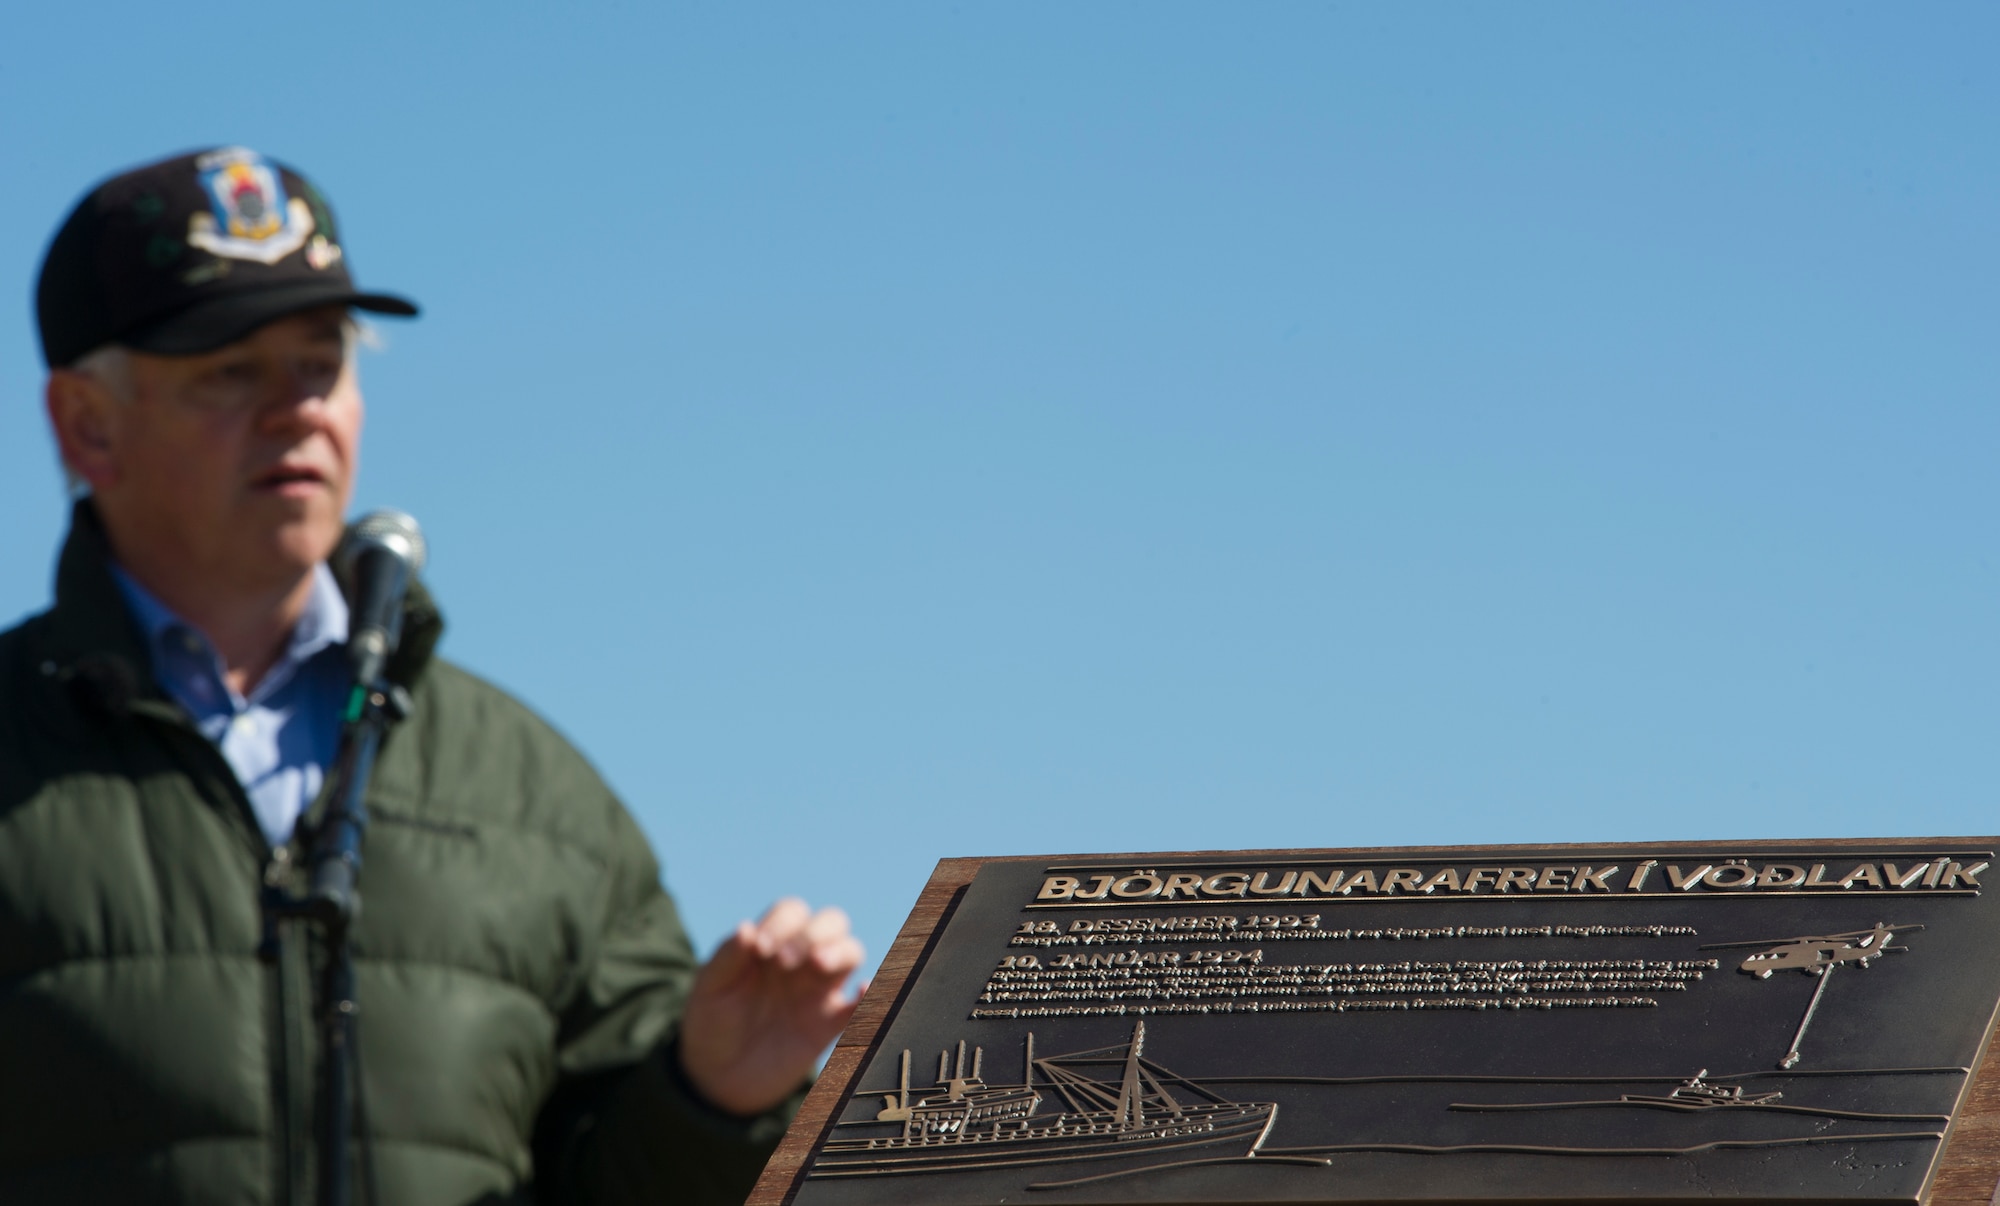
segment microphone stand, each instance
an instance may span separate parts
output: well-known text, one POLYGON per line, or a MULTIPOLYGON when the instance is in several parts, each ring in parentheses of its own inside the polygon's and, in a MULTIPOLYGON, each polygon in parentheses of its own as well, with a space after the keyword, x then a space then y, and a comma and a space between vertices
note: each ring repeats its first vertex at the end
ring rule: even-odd
MULTIPOLYGON (((389 729, 409 713, 411 701, 405 690, 380 678, 381 657, 363 658, 368 677, 358 680, 350 697, 335 763, 331 769, 327 811, 310 844, 307 894, 298 898, 278 889, 267 889, 267 920, 293 917, 316 925, 327 948, 316 1017, 322 1038, 322 1070, 319 1088, 320 1165, 318 1206, 353 1206, 351 1166, 356 1117, 362 1110, 356 1035, 357 1014, 350 930, 360 911, 358 880, 368 816, 364 797, 380 746, 389 729)), ((364 1172, 371 1206, 380 1206, 372 1161, 364 1150, 364 1172)), ((275 935, 267 933, 267 946, 275 950, 275 935)))

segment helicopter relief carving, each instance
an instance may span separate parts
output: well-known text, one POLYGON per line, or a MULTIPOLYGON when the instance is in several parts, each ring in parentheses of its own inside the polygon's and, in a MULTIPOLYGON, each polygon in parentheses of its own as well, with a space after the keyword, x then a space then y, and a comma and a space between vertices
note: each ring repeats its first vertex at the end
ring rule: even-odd
POLYGON ((1778 971, 1795 970, 1816 977, 1818 981, 1793 1036, 1790 1047, 1777 1066, 1782 1069, 1794 1068, 1801 1060, 1801 1045, 1835 971, 1844 964, 1853 964, 1865 970, 1882 955, 1907 953, 1908 947, 1890 945, 1894 934, 1924 929, 1922 924, 1896 925, 1878 922, 1872 929, 1819 936, 1803 936, 1790 939, 1708 944, 1702 950, 1738 949, 1748 947, 1764 948, 1742 960, 1739 971, 1767 981, 1778 971))

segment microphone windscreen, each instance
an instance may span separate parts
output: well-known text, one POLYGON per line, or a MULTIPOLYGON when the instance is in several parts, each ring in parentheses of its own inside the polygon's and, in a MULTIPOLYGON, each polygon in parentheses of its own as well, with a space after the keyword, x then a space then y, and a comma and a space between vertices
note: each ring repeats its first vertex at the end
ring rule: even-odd
POLYGON ((355 522, 334 553, 335 568, 344 576, 351 575, 355 559, 364 551, 371 548, 384 549, 404 562, 412 574, 422 571, 427 558, 427 547, 417 521, 406 513, 389 508, 368 513, 355 522))

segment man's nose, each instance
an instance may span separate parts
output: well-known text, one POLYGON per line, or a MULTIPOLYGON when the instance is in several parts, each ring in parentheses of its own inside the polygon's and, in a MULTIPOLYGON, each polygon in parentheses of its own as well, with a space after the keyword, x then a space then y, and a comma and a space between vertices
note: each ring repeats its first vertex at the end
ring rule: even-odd
POLYGON ((323 375, 293 368, 279 376, 271 395, 260 409, 260 423, 277 429, 317 426, 325 422, 333 406, 333 398, 339 382, 329 383, 323 375))

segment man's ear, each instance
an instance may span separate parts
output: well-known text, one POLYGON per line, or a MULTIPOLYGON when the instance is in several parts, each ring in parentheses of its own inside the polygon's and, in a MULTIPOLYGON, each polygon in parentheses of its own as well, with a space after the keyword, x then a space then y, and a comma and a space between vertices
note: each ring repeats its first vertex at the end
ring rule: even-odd
POLYGON ((116 423, 112 410, 119 403, 105 383, 88 374, 67 368, 51 369, 45 388, 45 409, 64 464, 95 491, 114 483, 118 477, 114 435, 116 423))

